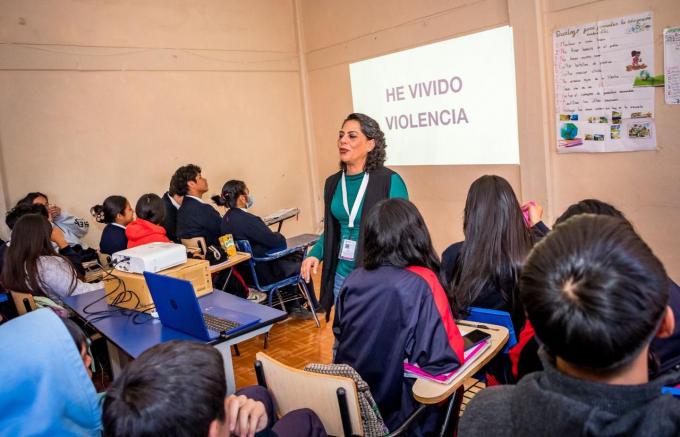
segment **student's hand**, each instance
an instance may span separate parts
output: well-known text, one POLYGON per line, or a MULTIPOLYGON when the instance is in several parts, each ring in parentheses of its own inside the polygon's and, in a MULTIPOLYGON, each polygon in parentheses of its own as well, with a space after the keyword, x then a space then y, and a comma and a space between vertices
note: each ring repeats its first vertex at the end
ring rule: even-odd
POLYGON ((528 211, 530 226, 533 227, 542 220, 543 213, 543 209, 541 205, 533 201, 525 202, 520 208, 524 211, 528 211))
POLYGON ((55 218, 61 214, 61 208, 56 205, 49 205, 48 208, 48 212, 51 219, 53 219, 55 218))
POLYGON ((255 433, 261 431, 266 427, 268 420, 264 404, 261 402, 250 399, 242 395, 239 396, 231 395, 225 400, 225 406, 226 422, 231 433, 240 437, 253 437, 255 433))
POLYGON ((66 242, 64 234, 62 230, 57 227, 52 227, 51 237, 51 241, 53 241, 60 248, 58 249, 62 249, 68 246, 68 243, 66 242))
POLYGON ((304 260, 301 266, 301 274, 306 283, 310 281, 312 271, 315 276, 320 262, 320 261, 317 257, 310 256, 304 260))

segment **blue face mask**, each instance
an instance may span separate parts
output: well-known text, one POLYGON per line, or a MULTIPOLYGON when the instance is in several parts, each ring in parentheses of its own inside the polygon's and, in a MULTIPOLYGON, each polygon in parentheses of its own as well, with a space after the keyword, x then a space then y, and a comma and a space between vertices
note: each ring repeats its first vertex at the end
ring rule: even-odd
POLYGON ((246 208, 248 209, 252 208, 252 207, 254 203, 254 199, 252 195, 250 193, 248 196, 247 194, 247 199, 246 208))

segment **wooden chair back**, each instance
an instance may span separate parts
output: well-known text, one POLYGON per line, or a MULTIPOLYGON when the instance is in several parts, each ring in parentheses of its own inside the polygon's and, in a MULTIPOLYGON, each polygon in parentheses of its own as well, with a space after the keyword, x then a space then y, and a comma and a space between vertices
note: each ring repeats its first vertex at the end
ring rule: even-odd
POLYGON ((10 291, 14 304, 19 315, 23 315, 38 308, 34 299, 32 294, 23 292, 10 291))
POLYGON ((107 268, 109 265, 111 261, 111 257, 110 255, 99 252, 97 252, 98 258, 99 263, 102 268, 107 268))
POLYGON ((356 385, 351 378, 308 372, 290 367, 275 360, 262 352, 258 352, 255 358, 261 362, 267 387, 272 394, 278 415, 283 415, 291 411, 302 408, 310 408, 319 416, 328 434, 338 436, 345 435, 338 401, 337 390, 341 388, 345 389, 350 422, 353 435, 364 435, 358 400, 356 385))
POLYGON ((204 237, 196 237, 188 239, 181 239, 181 243, 185 246, 190 253, 197 255, 204 259, 207 252, 207 245, 204 237))

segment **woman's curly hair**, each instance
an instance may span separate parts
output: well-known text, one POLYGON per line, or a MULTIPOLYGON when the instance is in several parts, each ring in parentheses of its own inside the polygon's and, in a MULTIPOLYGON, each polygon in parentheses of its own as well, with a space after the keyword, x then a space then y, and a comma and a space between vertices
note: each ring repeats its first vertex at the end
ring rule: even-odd
MULTIPOLYGON (((364 171, 369 173, 378 168, 383 167, 386 159, 386 145, 384 135, 377 121, 367 115, 360 113, 350 113, 342 123, 352 120, 359 122, 362 133, 370 140, 374 140, 375 146, 367 155, 364 171)), ((346 171, 346 164, 341 162, 340 166, 343 171, 346 171)))

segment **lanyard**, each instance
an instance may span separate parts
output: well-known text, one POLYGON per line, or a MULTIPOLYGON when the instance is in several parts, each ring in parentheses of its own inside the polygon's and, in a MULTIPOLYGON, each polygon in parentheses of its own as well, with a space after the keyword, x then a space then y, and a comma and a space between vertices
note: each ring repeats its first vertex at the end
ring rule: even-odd
POLYGON ((351 212, 350 212, 348 204, 347 192, 345 174, 343 171, 341 184, 343 199, 343 205, 345 210, 349 217, 349 222, 348 224, 349 228, 353 228, 354 224, 358 211, 360 205, 361 205, 367 186, 369 179, 368 173, 364 173, 361 184, 353 205, 351 212))

